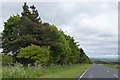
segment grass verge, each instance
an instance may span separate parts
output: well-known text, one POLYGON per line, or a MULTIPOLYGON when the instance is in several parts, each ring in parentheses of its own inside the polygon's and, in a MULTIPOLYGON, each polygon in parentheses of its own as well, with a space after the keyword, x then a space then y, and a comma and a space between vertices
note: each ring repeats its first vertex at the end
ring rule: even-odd
POLYGON ((77 78, 87 69, 92 65, 90 64, 76 64, 74 65, 68 65, 60 66, 44 67, 44 68, 40 66, 36 67, 28 67, 26 68, 20 65, 17 65, 13 67, 14 66, 3 66, 2 69, 3 71, 2 78, 77 78))
POLYGON ((41 78, 77 78, 85 72, 91 65, 92 64, 79 64, 81 65, 77 65, 67 66, 65 70, 65 68, 63 68, 57 72, 45 75, 41 76, 41 78))

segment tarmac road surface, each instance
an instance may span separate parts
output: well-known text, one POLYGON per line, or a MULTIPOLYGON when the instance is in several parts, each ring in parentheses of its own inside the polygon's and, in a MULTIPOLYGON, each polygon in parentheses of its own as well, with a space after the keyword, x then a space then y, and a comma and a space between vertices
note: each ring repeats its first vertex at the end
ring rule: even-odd
POLYGON ((98 65, 94 64, 77 80, 99 80, 97 79, 102 80, 120 80, 120 78, 118 78, 118 70, 117 70, 103 66, 98 65))

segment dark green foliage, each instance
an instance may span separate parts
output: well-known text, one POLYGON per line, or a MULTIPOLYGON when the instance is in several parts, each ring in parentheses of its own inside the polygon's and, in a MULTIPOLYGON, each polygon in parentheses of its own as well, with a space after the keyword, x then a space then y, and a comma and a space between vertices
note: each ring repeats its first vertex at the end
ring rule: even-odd
POLYGON ((11 41, 17 38, 18 34, 18 29, 19 25, 20 17, 18 14, 17 16, 13 16, 8 19, 7 22, 4 23, 4 30, 2 35, 3 39, 6 38, 7 38, 11 41))
POLYGON ((48 63, 50 52, 50 47, 43 47, 37 46, 32 44, 32 45, 25 48, 21 48, 19 53, 18 53, 17 57, 20 61, 21 63, 26 64, 34 64, 35 63, 43 65, 47 65, 48 63))
POLYGON ((11 64, 13 64, 13 57, 10 55, 6 55, 2 54, 2 65, 7 66, 11 64))
POLYGON ((61 48, 61 53, 60 51, 61 55, 60 53, 60 58, 58 62, 58 64, 65 64, 66 63, 71 52, 71 49, 68 42, 65 37, 65 33, 64 35, 63 31, 60 31, 58 32, 60 36, 58 39, 59 44, 60 43, 62 47, 61 48))
POLYGON ((66 38, 66 39, 69 44, 70 50, 71 48, 71 53, 69 55, 68 61, 67 62, 71 64, 78 63, 78 61, 80 53, 77 43, 78 42, 75 42, 74 38, 66 35, 65 34, 66 38))
POLYGON ((58 30, 56 26, 52 25, 51 25, 48 23, 43 23, 39 16, 38 11, 37 11, 35 6, 34 5, 29 7, 25 2, 23 6, 23 11, 19 17, 19 15, 10 17, 5 23, 4 28, 5 28, 2 34, 3 46, 3 52, 6 54, 10 52, 13 54, 15 61, 16 59, 19 63, 21 57, 21 61, 25 64, 37 62, 38 64, 43 58, 43 62, 45 57, 39 57, 39 54, 34 56, 32 55, 37 54, 37 49, 40 53, 40 51, 43 46, 47 46, 51 47, 47 50, 49 53, 49 57, 47 57, 48 61, 48 62, 44 64, 46 64, 50 65, 57 64, 62 64, 60 65, 67 64, 84 63, 89 63, 90 60, 89 59, 85 54, 83 51, 82 53, 78 46, 77 42, 75 42, 74 38, 65 34, 64 33, 62 30, 58 30), (31 49, 32 46, 33 51, 29 56, 30 58, 23 57, 24 53, 25 54, 29 55, 28 54, 26 51, 27 49, 29 53, 30 52, 29 48, 31 49), (38 60, 39 61, 33 60, 32 61, 32 57, 36 57, 38 60), (37 45, 35 46, 37 46, 35 50, 36 50, 34 54, 34 51, 33 46, 37 45), (31 44, 35 44, 34 45, 30 46, 31 44), (38 57, 41 58, 39 60, 38 57), (50 48, 50 53, 49 51, 50 48), (18 58, 20 59, 17 59, 18 58))
MULTIPOLYGON (((11 51, 11 42, 15 40, 16 40, 19 35, 19 26, 20 16, 18 15, 16 16, 11 17, 7 20, 8 21, 4 23, 4 30, 2 34, 2 39, 3 41, 2 45, 3 51, 5 53, 7 53, 11 51)), ((14 46, 13 48, 15 48, 14 46)))
POLYGON ((85 53, 81 47, 80 49, 80 55, 79 62, 82 63, 92 63, 92 62, 85 53))
POLYGON ((41 20, 39 16, 38 11, 37 11, 35 6, 33 5, 34 6, 30 6, 31 10, 30 12, 29 7, 26 3, 24 3, 23 10, 23 12, 21 13, 23 17, 27 17, 32 21, 36 23, 37 23, 41 20))

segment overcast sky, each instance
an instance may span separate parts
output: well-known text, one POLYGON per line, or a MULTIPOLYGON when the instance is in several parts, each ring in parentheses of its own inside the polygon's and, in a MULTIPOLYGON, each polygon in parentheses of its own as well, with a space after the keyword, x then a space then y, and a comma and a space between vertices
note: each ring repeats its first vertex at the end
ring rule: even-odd
MULTIPOLYGON (((55 25, 60 29, 62 29, 65 33, 74 37, 76 41, 78 41, 80 45, 84 50, 89 57, 94 57, 101 58, 99 57, 113 58, 117 58, 118 50, 118 3, 116 2, 70 2, 35 2, 30 3, 29 1, 28 5, 32 5, 34 4, 37 8, 40 14, 40 16, 43 21, 44 22, 48 22, 55 25)), ((4 2, 6 3, 2 3, 2 8, 0 5, 0 11, 2 11, 2 14, 0 12, 0 15, 2 15, 0 18, 0 22, 3 22, 1 23, 0 24, 0 33, 3 29, 3 24, 1 24, 5 21, 12 15, 20 14, 22 10, 22 8, 23 2, 4 2)))

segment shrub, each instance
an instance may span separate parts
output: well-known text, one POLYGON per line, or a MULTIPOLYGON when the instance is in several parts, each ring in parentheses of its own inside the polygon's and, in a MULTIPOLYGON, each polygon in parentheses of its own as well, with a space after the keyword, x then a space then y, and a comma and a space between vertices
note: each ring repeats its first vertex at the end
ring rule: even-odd
POLYGON ((45 47, 47 46, 41 47, 36 45, 30 44, 32 45, 25 48, 21 48, 19 53, 18 53, 17 57, 21 63, 22 62, 24 64, 35 64, 35 63, 43 65, 47 65, 48 61, 49 61, 50 47, 45 47))
POLYGON ((2 65, 7 66, 8 66, 8 65, 13 63, 13 57, 10 55, 6 55, 2 54, 2 65))

